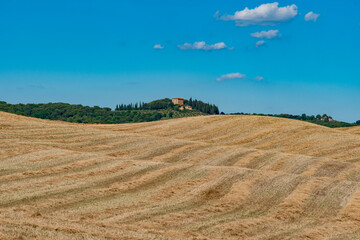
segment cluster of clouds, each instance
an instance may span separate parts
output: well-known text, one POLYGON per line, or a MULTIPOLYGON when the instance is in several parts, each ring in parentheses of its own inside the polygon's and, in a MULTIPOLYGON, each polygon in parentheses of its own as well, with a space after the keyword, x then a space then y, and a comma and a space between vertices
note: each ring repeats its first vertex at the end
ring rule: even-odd
POLYGON ((237 73, 228 73, 230 74, 226 74, 221 76, 216 79, 216 80, 220 82, 223 81, 231 79, 242 79, 246 78, 246 75, 245 74, 237 73))
MULTIPOLYGON (((281 23, 290 21, 298 15, 298 7, 294 4, 286 6, 280 7, 278 1, 273 3, 269 3, 263 4, 253 9, 246 8, 231 15, 226 14, 221 16, 218 10, 213 16, 219 20, 228 21, 235 21, 236 25, 243 27, 253 25, 257 25, 264 26, 269 25, 274 26, 281 23)), ((199 50, 203 50, 207 51, 214 50, 226 49, 227 47, 225 43, 221 42, 213 44, 207 44, 204 40, 199 42, 192 43, 185 43, 182 45, 178 45, 178 48, 185 50, 192 49, 199 50)), ((282 37, 278 30, 267 30, 269 31, 264 31, 252 33, 251 36, 255 38, 266 39, 272 39, 282 37)), ((320 15, 315 13, 311 11, 306 14, 304 18, 307 21, 311 21, 316 22, 320 15)), ((260 40, 256 42, 256 47, 264 46, 266 42, 264 40, 260 40)), ((152 48, 157 49, 164 49, 164 46, 157 44, 152 48)), ((231 50, 234 48, 233 47, 227 48, 231 50)))
POLYGON ((279 34, 279 30, 268 30, 270 31, 266 31, 256 32, 251 34, 252 37, 259 38, 264 39, 262 38, 270 39, 278 37, 281 37, 281 34, 279 34))
MULTIPOLYGON (((226 14, 221 16, 219 11, 217 11, 214 16, 216 19, 226 21, 234 21, 237 26, 244 27, 252 25, 267 26, 274 26, 284 22, 289 22, 298 15, 298 7, 294 4, 286 6, 280 7, 278 1, 273 3, 266 3, 252 9, 246 8, 231 15, 226 14)), ((200 42, 186 43, 177 46, 182 50, 200 50, 207 51, 227 49, 231 50, 235 47, 228 47, 224 42, 220 42, 212 44, 208 44, 204 41, 198 41, 200 42)), ((255 44, 256 48, 266 45, 266 40, 277 39, 281 38, 280 30, 274 29, 271 30, 255 32, 250 34, 251 37, 259 39, 255 44)), ((231 73, 220 76, 216 80, 220 82, 231 79, 242 79, 246 78, 246 74, 236 73, 231 73)), ((310 11, 304 17, 305 21, 309 21, 316 22, 320 15, 310 11)), ((164 49, 164 46, 157 44, 152 47, 158 50, 164 49)), ((253 79, 259 81, 265 80, 262 76, 258 76, 253 79)))
POLYGON ((273 3, 263 4, 253 9, 246 8, 241 11, 237 11, 232 15, 224 15, 219 17, 221 20, 228 21, 230 20, 235 21, 237 26, 261 25, 274 25, 278 23, 288 21, 295 17, 298 14, 297 7, 295 4, 283 7, 279 7, 279 3, 275 2, 273 3))
MULTIPOLYGON (((231 73, 225 74, 221 76, 216 79, 218 82, 222 82, 226 80, 239 79, 245 79, 246 77, 246 75, 238 72, 234 73, 231 73)), ((260 81, 264 80, 264 77, 260 76, 256 76, 253 80, 260 81)))
POLYGON ((194 49, 199 50, 203 50, 207 51, 212 50, 219 50, 227 48, 226 44, 223 42, 221 42, 209 45, 208 43, 207 45, 205 41, 201 41, 199 42, 194 42, 193 44, 187 43, 182 44, 184 45, 178 45, 178 49, 179 48, 183 50, 194 49))
MULTIPOLYGON (((228 47, 224 42, 220 42, 212 44, 208 44, 204 41, 198 41, 200 42, 189 43, 185 43, 181 45, 178 45, 178 48, 182 50, 191 50, 189 49, 198 50, 202 50, 206 51, 217 50, 227 49, 231 50, 235 49, 232 47, 228 47)), ((165 47, 160 44, 155 44, 153 47, 153 49, 155 49, 159 50, 164 49, 164 48, 165 47)))
MULTIPOLYGON (((279 30, 270 30, 266 31, 257 32, 250 34, 250 35, 255 38, 266 39, 270 39, 279 38, 281 37, 281 33, 280 35, 279 30)), ((260 40, 256 42, 256 47, 259 47, 265 44, 266 42, 264 40, 260 40)))
MULTIPOLYGON (((257 25, 264 26, 269 25, 274 26, 281 23, 290 21, 298 15, 298 7, 294 4, 286 6, 280 7, 278 2, 263 4, 253 9, 246 8, 240 11, 236 11, 233 15, 220 15, 219 10, 215 14, 215 18, 225 21, 235 21, 236 25, 243 27, 253 25, 257 25)), ((270 30, 268 31, 264 31, 253 33, 250 35, 255 38, 267 39, 280 38, 279 30, 270 30)), ((320 14, 317 14, 311 11, 305 15, 305 21, 311 21, 316 22, 320 14)), ((258 47, 265 45, 267 43, 263 40, 258 40, 255 45, 258 47)))
MULTIPOLYGON (((237 26, 243 26, 241 27, 252 25, 275 25, 280 23, 289 21, 298 15, 298 7, 294 4, 282 7, 280 7, 278 2, 263 4, 253 9, 246 8, 240 11, 236 11, 233 15, 226 15, 220 16, 219 10, 216 12, 215 17, 220 20, 227 21, 235 21, 237 26)), ((313 21, 315 22, 320 15, 315 13, 311 11, 305 15, 305 21, 313 21)))

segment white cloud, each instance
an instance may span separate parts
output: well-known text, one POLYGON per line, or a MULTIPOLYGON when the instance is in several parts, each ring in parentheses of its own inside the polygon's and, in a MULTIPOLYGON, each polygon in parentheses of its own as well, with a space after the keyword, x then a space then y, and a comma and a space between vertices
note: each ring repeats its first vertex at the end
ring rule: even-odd
POLYGON ((259 47, 265 44, 265 41, 263 40, 259 40, 261 41, 256 42, 256 47, 259 47))
POLYGON ((221 20, 229 21, 230 20, 236 21, 238 26, 261 25, 274 25, 278 23, 288 21, 295 17, 298 13, 296 4, 280 7, 278 2, 273 3, 263 4, 253 9, 245 8, 244 10, 235 12, 234 15, 225 15, 220 17, 221 20))
POLYGON ((157 44, 155 45, 154 45, 153 49, 164 49, 164 46, 160 45, 161 44, 157 44))
POLYGON ((311 11, 312 12, 307 13, 305 16, 305 20, 307 21, 311 21, 316 22, 318 17, 321 15, 319 14, 317 14, 311 11))
POLYGON ((276 37, 280 37, 281 35, 280 33, 279 35, 279 30, 270 30, 268 31, 264 31, 252 33, 251 36, 257 38, 262 38, 271 39, 276 37))
POLYGON ((205 40, 200 42, 196 42, 192 44, 188 43, 186 43, 182 45, 178 45, 179 48, 183 50, 194 49, 199 50, 203 50, 207 51, 212 50, 218 50, 223 49, 227 47, 225 43, 223 42, 216 43, 211 45, 206 44, 205 40))
POLYGON ((256 76, 254 79, 254 80, 259 81, 265 80, 264 79, 264 77, 260 76, 256 76))
POLYGON ((230 73, 228 74, 222 75, 222 76, 217 78, 216 80, 218 81, 222 81, 232 79, 242 79, 246 78, 246 75, 245 74, 237 73, 230 73))
POLYGON ((220 15, 220 12, 218 11, 216 11, 213 17, 217 19, 219 19, 220 15))

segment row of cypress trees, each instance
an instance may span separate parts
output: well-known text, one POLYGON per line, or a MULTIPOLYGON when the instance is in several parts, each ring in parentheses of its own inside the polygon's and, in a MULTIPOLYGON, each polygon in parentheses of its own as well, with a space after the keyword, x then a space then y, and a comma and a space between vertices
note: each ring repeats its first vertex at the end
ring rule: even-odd
POLYGON ((190 98, 189 100, 185 100, 184 103, 192 107, 192 108, 204 113, 211 114, 219 114, 219 107, 214 104, 205 103, 199 100, 190 98))
MULTIPOLYGON (((127 110, 150 110, 171 109, 176 109, 176 106, 173 104, 171 99, 167 98, 163 99, 157 100, 147 103, 145 103, 141 102, 133 104, 134 103, 128 104, 118 104, 115 109, 116 111, 127 110)), ((214 104, 205 103, 199 100, 190 98, 189 100, 184 100, 184 104, 192 107, 192 109, 197 110, 203 113, 210 114, 219 114, 219 107, 214 104)))

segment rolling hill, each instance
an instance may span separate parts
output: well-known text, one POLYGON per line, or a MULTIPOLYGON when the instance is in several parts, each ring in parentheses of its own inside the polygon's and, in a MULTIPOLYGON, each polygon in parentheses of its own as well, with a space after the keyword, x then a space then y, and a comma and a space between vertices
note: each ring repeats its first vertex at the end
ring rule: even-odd
POLYGON ((133 104, 118 104, 114 110, 108 107, 91 106, 84 106, 79 104, 57 103, 40 103, 36 104, 32 103, 26 104, 11 104, 0 100, 0 111, 6 112, 29 117, 52 120, 63 121, 75 123, 106 124, 114 124, 131 123, 146 122, 201 115, 210 115, 219 114, 219 110, 216 105, 203 102, 195 99, 184 100, 185 106, 175 105, 170 98, 156 100, 146 103, 141 102, 133 104))
POLYGON ((262 116, 240 116, 216 115, 191 117, 152 122, 115 125, 79 124, 38 119, 0 112, 0 239, 269 239, 360 239, 360 132, 358 128, 332 129, 302 121, 262 116))

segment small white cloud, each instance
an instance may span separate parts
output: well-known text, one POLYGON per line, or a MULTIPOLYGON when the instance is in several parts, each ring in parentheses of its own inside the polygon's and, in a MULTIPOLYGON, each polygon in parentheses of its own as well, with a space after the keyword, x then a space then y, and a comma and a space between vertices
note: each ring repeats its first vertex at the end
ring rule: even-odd
POLYGON ((281 22, 285 22, 290 20, 298 14, 297 7, 295 4, 283 7, 279 7, 278 1, 273 3, 263 4, 253 9, 245 8, 244 10, 235 12, 234 15, 226 15, 219 17, 221 20, 227 21, 232 20, 236 22, 238 26, 261 25, 274 25, 281 22))
POLYGON ((222 76, 217 78, 216 80, 221 82, 222 81, 228 80, 231 79, 242 79, 246 78, 246 75, 245 74, 237 73, 231 73, 223 75, 222 76))
POLYGON ((254 79, 254 80, 259 81, 265 80, 264 79, 264 77, 260 76, 256 76, 254 79))
POLYGON ((256 42, 256 47, 259 47, 265 44, 265 41, 263 40, 259 40, 261 41, 256 42))
POLYGON ((212 50, 217 50, 224 49, 227 47, 225 43, 223 42, 216 43, 211 45, 206 44, 205 40, 200 42, 196 42, 192 44, 186 43, 182 45, 178 45, 179 48, 183 50, 194 49, 199 50, 203 50, 207 51, 212 50))
POLYGON ((317 14, 311 11, 312 12, 307 13, 305 16, 305 20, 307 21, 311 21, 316 22, 318 17, 321 15, 319 14, 317 14))
POLYGON ((155 45, 154 45, 153 49, 164 49, 164 46, 160 45, 161 44, 157 44, 155 45))
POLYGON ((280 37, 281 35, 279 34, 279 30, 271 30, 267 31, 264 31, 252 33, 251 36, 257 38, 262 38, 271 39, 276 37, 280 37))
POLYGON ((223 42, 219 42, 221 43, 218 43, 211 45, 210 46, 211 49, 217 49, 215 50, 219 49, 222 49, 227 47, 225 43, 223 42))
POLYGON ((216 11, 213 17, 217 19, 219 19, 220 15, 220 12, 218 11, 216 11))

